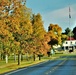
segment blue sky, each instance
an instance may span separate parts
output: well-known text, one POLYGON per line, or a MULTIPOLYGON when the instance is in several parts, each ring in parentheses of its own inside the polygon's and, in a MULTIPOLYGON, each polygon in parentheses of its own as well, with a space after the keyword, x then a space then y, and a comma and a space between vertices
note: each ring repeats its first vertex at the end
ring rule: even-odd
POLYGON ((47 32, 49 24, 53 23, 51 24, 58 24, 62 29, 63 31, 63 33, 68 26, 71 30, 72 29, 76 26, 76 0, 27 0, 26 5, 27 7, 32 9, 32 12, 36 14, 39 13, 41 14, 43 22, 44 22, 44 27, 47 32), (69 23, 69 5, 70 7, 71 13, 70 11, 71 16, 70 21, 70 26, 69 23))

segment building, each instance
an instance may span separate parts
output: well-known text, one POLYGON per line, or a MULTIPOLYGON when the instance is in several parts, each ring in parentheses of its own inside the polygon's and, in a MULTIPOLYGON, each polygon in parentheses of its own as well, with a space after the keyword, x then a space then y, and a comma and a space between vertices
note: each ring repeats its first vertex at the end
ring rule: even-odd
POLYGON ((75 50, 76 48, 76 40, 73 38, 71 37, 69 38, 63 43, 62 48, 64 50, 75 50))

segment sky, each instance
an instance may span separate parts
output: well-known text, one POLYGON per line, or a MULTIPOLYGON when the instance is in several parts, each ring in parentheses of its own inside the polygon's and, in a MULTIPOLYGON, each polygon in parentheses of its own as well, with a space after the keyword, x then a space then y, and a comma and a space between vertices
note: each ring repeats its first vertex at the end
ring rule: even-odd
POLYGON ((64 32, 67 27, 69 27, 72 31, 73 29, 76 25, 76 0, 27 0, 26 3, 26 5, 27 7, 32 9, 32 13, 36 14, 39 13, 41 14, 42 18, 44 24, 43 24, 46 31, 48 31, 48 26, 51 24, 57 24, 61 27, 63 32, 64 32), (69 20, 69 6, 70 8, 70 13, 71 17, 69 20))

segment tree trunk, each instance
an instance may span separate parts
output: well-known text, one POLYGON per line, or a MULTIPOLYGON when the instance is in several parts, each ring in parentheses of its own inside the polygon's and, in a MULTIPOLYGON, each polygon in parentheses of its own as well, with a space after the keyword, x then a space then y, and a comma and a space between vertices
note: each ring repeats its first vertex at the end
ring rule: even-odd
POLYGON ((23 54, 21 54, 21 61, 23 61, 23 54))
POLYGON ((41 56, 39 54, 39 60, 41 60, 41 56))
POLYGON ((47 52, 48 56, 49 58, 50 56, 50 52, 47 52))
POLYGON ((21 53, 19 51, 18 58, 18 65, 20 65, 21 61, 21 53))
POLYGON ((16 54, 14 52, 14 62, 16 62, 16 54))
POLYGON ((8 63, 8 54, 6 54, 5 61, 6 59, 6 63, 8 63))
POLYGON ((2 53, 2 59, 5 60, 6 58, 6 53, 2 53))
POLYGON ((1 52, 1 60, 3 60, 3 54, 1 52))
POLYGON ((34 62, 35 60, 35 51, 33 54, 34 62))

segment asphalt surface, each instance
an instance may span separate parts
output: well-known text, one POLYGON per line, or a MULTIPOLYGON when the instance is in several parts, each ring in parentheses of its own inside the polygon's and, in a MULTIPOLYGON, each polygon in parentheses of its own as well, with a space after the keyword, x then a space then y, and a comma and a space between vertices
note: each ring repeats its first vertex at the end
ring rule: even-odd
POLYGON ((55 60, 50 60, 46 62, 42 63, 32 66, 25 68, 14 71, 10 72, 6 74, 2 74, 5 75, 76 75, 76 56, 64 56, 59 59, 55 60))

